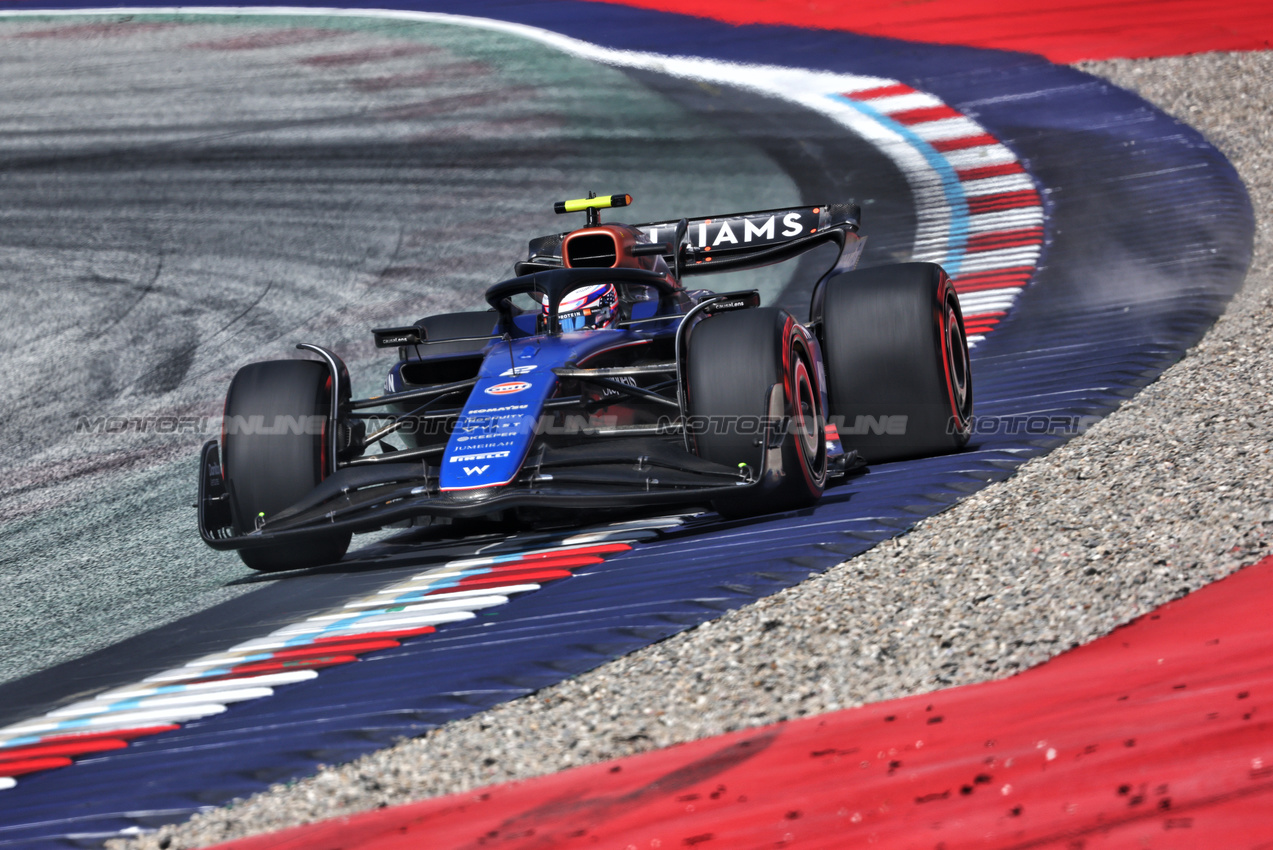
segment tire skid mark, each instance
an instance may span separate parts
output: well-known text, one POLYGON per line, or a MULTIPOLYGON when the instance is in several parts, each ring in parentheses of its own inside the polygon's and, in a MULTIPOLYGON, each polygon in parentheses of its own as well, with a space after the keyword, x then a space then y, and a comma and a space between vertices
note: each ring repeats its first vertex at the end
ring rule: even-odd
POLYGON ((230 51, 272 49, 303 44, 345 36, 345 32, 340 30, 313 28, 291 28, 283 30, 276 30, 229 38, 200 42, 193 42, 186 46, 190 49, 230 51))
POLYGON ((390 59, 439 53, 439 48, 429 45, 410 45, 376 47, 304 57, 296 61, 300 64, 316 67, 342 67, 381 61, 390 59))
POLYGON ((391 121, 395 120, 404 121, 433 116, 441 112, 455 112, 467 108, 485 107, 515 102, 534 93, 530 87, 505 87, 497 90, 486 90, 465 94, 445 95, 409 103, 399 104, 385 107, 371 114, 372 119, 391 121))
POLYGON ((555 118, 540 116, 529 116, 522 118, 466 122, 447 127, 440 127, 407 137, 407 142, 412 144, 467 139, 478 142, 488 139, 493 135, 500 135, 515 132, 527 137, 559 132, 565 127, 564 122, 555 118))
POLYGON ((7 38, 22 39, 53 39, 57 38, 76 39, 84 39, 104 37, 126 37, 134 34, 173 29, 183 24, 160 22, 105 22, 73 25, 13 34, 7 38))
POLYGON ((440 82, 483 76, 490 76, 492 69, 486 64, 475 62, 455 62, 422 71, 408 72, 361 79, 351 81, 351 86, 360 91, 370 93, 406 88, 428 88, 440 82))

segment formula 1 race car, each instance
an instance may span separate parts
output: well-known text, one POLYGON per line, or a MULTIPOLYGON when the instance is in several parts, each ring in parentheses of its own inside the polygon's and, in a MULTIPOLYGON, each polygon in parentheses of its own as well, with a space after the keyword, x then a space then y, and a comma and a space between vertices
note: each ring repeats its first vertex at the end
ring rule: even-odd
POLYGON ((630 195, 590 197, 556 204, 557 213, 586 213, 586 227, 535 239, 512 277, 485 291, 490 310, 429 316, 409 326, 373 330, 376 346, 397 351, 382 396, 352 399, 348 369, 336 354, 312 343, 298 345, 318 359, 258 362, 239 369, 227 391, 222 438, 204 444, 200 463, 198 508, 201 538, 214 549, 237 549, 248 567, 271 572, 340 560, 353 533, 431 518, 596 519, 602 512, 646 506, 707 505, 729 518, 809 507, 833 478, 860 464, 954 451, 968 440, 972 411, 970 364, 958 299, 946 274, 937 264, 911 263, 855 270, 862 247, 857 206, 829 204, 635 225, 600 222, 600 209, 628 206, 630 195), (688 276, 774 264, 827 243, 838 246, 837 260, 816 282, 808 322, 776 307, 761 307, 758 291, 713 292, 681 285, 688 276))

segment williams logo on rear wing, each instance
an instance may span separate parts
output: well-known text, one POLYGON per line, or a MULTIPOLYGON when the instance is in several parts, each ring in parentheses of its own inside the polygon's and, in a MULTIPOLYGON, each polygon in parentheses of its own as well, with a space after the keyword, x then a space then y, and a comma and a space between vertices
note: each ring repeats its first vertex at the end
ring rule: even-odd
MULTIPOLYGON (((679 267, 683 275, 735 269, 783 261, 825 241, 832 241, 844 248, 847 242, 856 241, 860 218, 859 206, 846 204, 830 204, 758 211, 633 225, 654 245, 666 245, 665 258, 675 268, 677 233, 681 230, 679 267)), ((527 269, 561 266, 561 242, 566 234, 555 234, 530 240, 527 269)))

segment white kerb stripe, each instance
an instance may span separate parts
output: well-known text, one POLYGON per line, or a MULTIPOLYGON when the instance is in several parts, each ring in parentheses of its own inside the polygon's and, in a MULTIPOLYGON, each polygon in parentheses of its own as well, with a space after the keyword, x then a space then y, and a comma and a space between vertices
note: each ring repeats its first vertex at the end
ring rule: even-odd
POLYGON ((951 140, 986 135, 986 130, 978 124, 967 118, 949 118, 928 122, 924 122, 908 125, 910 130, 924 140, 930 142, 951 140))
POLYGON ((982 271, 1035 265, 1042 249, 1037 246, 1030 246, 1017 248, 971 253, 967 255, 960 272, 960 276, 982 271))
MULTIPOLYGON (((368 617, 343 626, 333 626, 320 623, 305 622, 286 627, 275 632, 278 636, 291 635, 310 634, 318 632, 340 634, 361 631, 375 631, 390 625, 434 625, 464 621, 476 618, 476 614, 471 611, 460 611, 449 613, 435 614, 427 613, 415 615, 407 614, 396 614, 368 617)), ((348 619, 349 615, 336 621, 348 619)))
POLYGON ((864 99, 855 97, 851 92, 849 96, 869 106, 886 115, 915 109, 936 107, 946 105, 940 99, 923 91, 880 98, 864 99))
MULTIPOLYGON (((532 591, 541 588, 538 583, 521 583, 520 584, 494 585, 490 587, 463 591, 453 591, 445 593, 445 597, 464 598, 493 594, 506 595, 532 591)), ((377 592, 377 595, 404 594, 413 593, 433 585, 427 583, 414 589, 411 585, 396 585, 377 592)), ((380 598, 368 597, 361 601, 350 603, 345 607, 358 606, 368 604, 385 605, 387 600, 380 598)))
MULTIPOLYGON (((402 600, 399 604, 422 602, 428 599, 470 599, 493 595, 508 596, 538 590, 541 585, 534 583, 525 584, 493 585, 489 587, 470 591, 458 591, 450 592, 434 597, 420 596, 407 600, 402 600)), ((353 609, 387 605, 385 598, 369 598, 348 603, 344 608, 353 609)), ((414 591, 402 588, 391 588, 379 593, 405 595, 418 591, 414 591)))
POLYGON ((118 688, 98 695, 95 699, 102 700, 118 700, 143 697, 163 693, 202 693, 235 687, 261 686, 265 687, 284 685, 309 680, 318 677, 317 671, 306 669, 254 676, 248 675, 241 678, 225 679, 208 682, 194 682, 187 684, 166 685, 158 684, 148 686, 135 685, 118 688))
POLYGON ((1012 174, 980 179, 961 181, 961 185, 966 195, 973 197, 1001 193, 1034 190, 1035 185, 1032 179, 1027 174, 1012 174))
POLYGON ((1004 310, 1014 302, 1016 297, 1021 291, 1020 287, 1008 288, 981 292, 960 294, 959 299, 961 310, 966 317, 978 312, 989 312, 1004 310))
POLYGON ((970 234, 1043 226, 1043 211, 1041 206, 1030 206, 1015 209, 970 215, 967 220, 970 234))
MULTIPOLYGON (((439 597, 437 601, 428 600, 394 605, 362 611, 345 611, 306 618, 306 623, 330 622, 347 619, 352 616, 363 616, 370 617, 391 614, 427 613, 459 610, 470 611, 507 604, 508 597, 500 595, 486 595, 478 597, 449 601, 439 597)), ((381 600, 381 607, 386 604, 381 600)))
MULTIPOLYGON (((183 722, 225 712, 226 706, 212 703, 183 707, 178 707, 166 710, 145 710, 133 712, 118 712, 85 719, 83 723, 75 725, 76 721, 53 721, 42 719, 24 722, 0 729, 0 738, 6 738, 52 731, 71 733, 78 731, 107 731, 183 722)), ((1 739, 0 744, 6 743, 1 739)))
MULTIPOLYGON (((135 705, 129 706, 129 710, 156 709, 215 702, 221 704, 225 704, 271 696, 274 691, 269 688, 257 687, 253 688, 225 689, 212 693, 193 693, 185 695, 165 695, 140 698, 135 705)), ((102 714, 112 711, 111 703, 100 700, 88 700, 69 705, 50 712, 45 716, 52 718, 62 718, 102 714)))
POLYGON ((958 150, 945 152, 943 156, 954 169, 964 169, 994 165, 1013 163, 1018 161, 1014 154, 1007 148, 1001 144, 995 143, 958 150))

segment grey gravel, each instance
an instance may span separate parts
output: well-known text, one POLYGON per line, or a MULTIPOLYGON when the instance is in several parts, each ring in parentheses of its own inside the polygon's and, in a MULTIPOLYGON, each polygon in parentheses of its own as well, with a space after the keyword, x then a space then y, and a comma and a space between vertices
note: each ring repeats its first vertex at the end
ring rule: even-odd
POLYGON ((1082 68, 1137 91, 1203 131, 1233 159, 1251 193, 1259 222, 1255 260, 1245 288, 1210 334, 1160 380, 1083 436, 899 538, 787 591, 549 689, 302 781, 217 810, 119 847, 188 848, 347 813, 530 776, 747 727, 1007 675, 1108 632, 1117 625, 1262 557, 1272 523, 1273 358, 1268 357, 1273 325, 1273 242, 1268 211, 1273 200, 1273 133, 1267 120, 1273 52, 1083 64, 1082 68))

